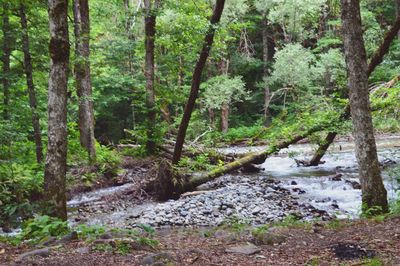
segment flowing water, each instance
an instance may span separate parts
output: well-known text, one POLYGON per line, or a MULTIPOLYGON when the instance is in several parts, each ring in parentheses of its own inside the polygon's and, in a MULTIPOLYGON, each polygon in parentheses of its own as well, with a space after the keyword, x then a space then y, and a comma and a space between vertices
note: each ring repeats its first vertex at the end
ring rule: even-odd
MULTIPOLYGON (((259 174, 265 174, 275 179, 283 181, 285 187, 289 189, 298 188, 306 193, 298 194, 299 200, 309 202, 314 206, 332 213, 336 213, 338 217, 346 217, 355 218, 360 214, 361 202, 361 190, 353 188, 353 185, 349 182, 358 182, 357 163, 354 151, 354 143, 349 141, 347 142, 337 142, 332 145, 322 160, 326 162, 318 166, 308 167, 298 167, 294 159, 306 160, 310 158, 315 150, 316 146, 308 144, 296 144, 282 150, 276 155, 268 158, 261 166, 265 169, 259 174), (341 180, 333 181, 332 177, 337 174, 342 174, 341 180), (293 180, 297 185, 292 185, 293 180), (339 208, 334 207, 338 204, 339 208)), ((388 164, 382 172, 385 186, 388 191, 388 198, 393 200, 396 196, 397 182, 390 174, 392 168, 389 164, 400 163, 400 137, 394 136, 377 140, 378 155, 379 161, 388 164)), ((239 147, 220 149, 225 153, 234 153, 239 154, 263 149, 265 146, 260 147, 239 147)))
MULTIPOLYGON (((286 213, 288 209, 278 207, 276 203, 282 200, 284 204, 291 204, 287 196, 280 194, 274 200, 262 199, 262 193, 257 197, 252 196, 262 190, 264 180, 271 179, 279 182, 279 186, 290 191, 290 196, 299 203, 294 206, 305 206, 297 209, 301 212, 311 206, 341 218, 356 218, 360 214, 361 198, 361 191, 357 187, 358 183, 357 164, 354 152, 354 144, 350 142, 337 142, 330 149, 323 159, 326 163, 315 167, 298 167, 293 158, 306 159, 312 155, 315 146, 308 144, 301 144, 293 145, 266 160, 262 165, 263 170, 255 174, 228 175, 220 178, 220 186, 204 195, 162 203, 153 202, 133 203, 126 200, 115 202, 110 207, 104 198, 128 191, 132 187, 129 183, 122 186, 103 189, 77 196, 68 202, 71 212, 70 219, 77 221, 84 221, 91 224, 103 224, 122 227, 132 226, 138 223, 148 223, 154 225, 208 225, 218 224, 230 215, 224 204, 230 206, 229 213, 233 212, 244 218, 249 218, 259 223, 263 223, 270 216, 272 220, 282 218, 282 213, 286 213), (205 205, 212 205, 209 211, 205 205), (342 174, 338 179, 332 177, 342 174), (239 208, 235 205, 245 206, 239 208)), ((377 141, 379 161, 389 163, 400 163, 400 137, 390 137, 377 141)), ((396 195, 395 190, 398 185, 389 175, 391 165, 384 167, 383 175, 389 198, 393 199, 396 195)), ((265 148, 263 147, 232 147, 219 150, 225 153, 244 153, 265 148)))

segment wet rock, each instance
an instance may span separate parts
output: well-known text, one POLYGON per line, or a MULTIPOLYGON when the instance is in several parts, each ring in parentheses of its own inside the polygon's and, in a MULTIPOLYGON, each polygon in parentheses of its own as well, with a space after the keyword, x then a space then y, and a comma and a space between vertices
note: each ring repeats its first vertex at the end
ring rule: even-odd
POLYGON ((257 253, 261 251, 261 248, 253 244, 249 243, 246 244, 240 245, 239 245, 227 248, 226 250, 225 248, 225 252, 230 253, 234 253, 247 255, 251 255, 257 253))
POLYGON ((339 173, 335 175, 330 177, 329 180, 334 181, 341 181, 342 179, 342 177, 343 175, 339 173))
POLYGON ((303 190, 299 188, 292 188, 292 191, 297 193, 300 194, 304 194, 307 193, 303 190))
POLYGON ((299 184, 295 181, 291 181, 291 185, 296 185, 299 184))
POLYGON ((346 180, 346 183, 351 185, 353 189, 361 189, 361 184, 359 182, 355 181, 346 180))

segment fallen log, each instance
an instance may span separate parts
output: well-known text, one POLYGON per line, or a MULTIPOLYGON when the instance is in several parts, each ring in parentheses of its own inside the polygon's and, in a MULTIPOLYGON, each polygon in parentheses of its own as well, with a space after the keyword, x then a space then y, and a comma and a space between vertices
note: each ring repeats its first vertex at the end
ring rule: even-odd
MULTIPOLYGON (((153 190, 158 198, 160 200, 177 199, 182 194, 188 191, 192 191, 198 186, 230 172, 237 170, 249 164, 261 164, 271 155, 280 150, 298 142, 314 133, 324 129, 334 122, 333 118, 329 123, 317 125, 304 132, 289 139, 276 144, 272 144, 264 150, 250 153, 237 160, 217 168, 207 173, 202 173, 190 176, 179 173, 178 169, 174 168, 171 163, 165 160, 161 162, 159 168, 156 180, 153 183, 153 190)), ((342 119, 346 116, 346 111, 339 117, 342 119)), ((346 107, 346 110, 350 109, 346 107)))

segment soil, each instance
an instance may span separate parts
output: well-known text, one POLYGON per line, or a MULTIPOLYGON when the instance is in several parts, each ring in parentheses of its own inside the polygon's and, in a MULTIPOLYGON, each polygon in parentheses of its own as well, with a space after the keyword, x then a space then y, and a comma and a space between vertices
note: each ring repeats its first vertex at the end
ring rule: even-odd
MULTIPOLYGON (((120 255, 115 252, 82 251, 88 244, 82 241, 75 241, 58 248, 52 250, 48 257, 33 257, 15 265, 77 265, 81 266, 90 265, 140 265, 144 258, 150 254, 166 254, 173 260, 171 264, 164 264, 160 263, 155 265, 295 265, 367 265, 368 258, 382 262, 382 265, 400 265, 400 217, 392 217, 382 221, 369 220, 347 221, 336 222, 334 227, 327 224, 317 223, 294 227, 279 227, 278 233, 285 236, 285 241, 281 243, 257 245, 261 250, 252 255, 245 255, 233 253, 227 253, 226 249, 234 246, 254 242, 250 229, 246 229, 240 232, 228 228, 200 229, 173 229, 166 231, 159 231, 154 238, 161 242, 155 250, 148 249, 133 250, 125 255, 120 255)), ((0 247, 0 265, 13 265, 18 255, 31 250, 27 246, 18 248, 4 245, 0 247)))

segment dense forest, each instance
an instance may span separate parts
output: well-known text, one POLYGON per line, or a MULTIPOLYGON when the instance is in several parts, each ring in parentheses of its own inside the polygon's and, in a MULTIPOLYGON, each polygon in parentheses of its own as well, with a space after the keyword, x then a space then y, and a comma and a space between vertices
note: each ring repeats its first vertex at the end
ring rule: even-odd
POLYGON ((400 0, 131 0, 0 0, 0 67, 0 265, 370 265, 400 265, 400 166, 400 27, 400 0))

